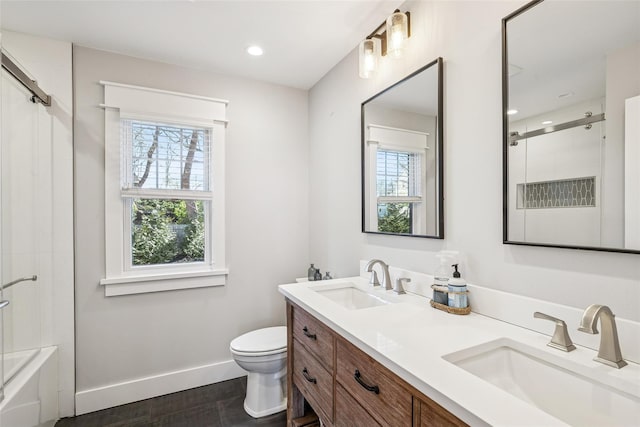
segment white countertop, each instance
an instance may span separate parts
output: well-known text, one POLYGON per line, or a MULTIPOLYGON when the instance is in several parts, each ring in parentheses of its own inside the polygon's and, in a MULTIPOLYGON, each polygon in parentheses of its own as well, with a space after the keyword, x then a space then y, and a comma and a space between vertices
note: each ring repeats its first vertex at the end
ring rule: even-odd
MULTIPOLYGON (((593 361, 596 351, 578 346, 576 351, 565 353, 548 347, 549 336, 475 313, 463 316, 453 315, 430 307, 428 298, 410 293, 398 296, 389 291, 373 290, 361 276, 323 281, 280 285, 279 290, 285 297, 309 312, 413 386, 470 425, 521 426, 554 426, 567 424, 443 359, 445 355, 495 340, 506 338, 524 343, 538 351, 548 352, 557 358, 564 358, 586 370, 626 382, 640 378, 640 365, 631 363, 620 371, 593 361), (386 298, 395 298, 397 303, 357 310, 348 310, 309 288, 334 285, 350 281, 370 293, 384 293, 386 298)), ((561 399, 562 393, 549 384, 550 393, 557 393, 561 399)))

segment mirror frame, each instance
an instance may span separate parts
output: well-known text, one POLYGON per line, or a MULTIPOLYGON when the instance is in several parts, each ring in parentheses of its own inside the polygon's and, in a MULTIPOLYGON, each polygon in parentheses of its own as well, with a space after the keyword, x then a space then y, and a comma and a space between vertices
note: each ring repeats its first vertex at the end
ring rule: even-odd
POLYGON ((502 93, 503 149, 503 244, 544 247, 573 249, 608 252, 627 253, 640 254, 640 250, 590 246, 566 245, 543 243, 516 241, 509 240, 508 235, 508 166, 509 140, 509 125, 507 112, 509 101, 508 54, 507 33, 507 25, 510 20, 518 16, 539 4, 545 0, 533 0, 502 19, 502 65, 501 70, 502 76, 502 93))
POLYGON ((381 235, 424 238, 439 239, 444 239, 444 184, 443 180, 444 176, 443 125, 443 59, 439 57, 434 60, 369 98, 361 103, 361 229, 362 233, 381 235), (436 66, 438 78, 437 85, 437 103, 438 115, 436 119, 437 131, 436 140, 436 144, 438 156, 436 161, 438 170, 436 175, 438 180, 437 187, 437 196, 438 208, 437 235, 420 235, 373 231, 365 230, 366 203, 365 196, 365 157, 366 135, 365 112, 365 105, 385 93, 415 76, 428 69, 433 66, 436 66))

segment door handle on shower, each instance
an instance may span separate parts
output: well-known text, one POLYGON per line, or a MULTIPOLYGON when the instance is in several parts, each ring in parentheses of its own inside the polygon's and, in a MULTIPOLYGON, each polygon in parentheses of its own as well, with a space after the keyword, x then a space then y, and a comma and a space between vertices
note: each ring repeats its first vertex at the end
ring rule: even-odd
POLYGON ((1 301, 0 302, 0 309, 1 309, 7 306, 10 302, 7 300, 3 300, 1 301))

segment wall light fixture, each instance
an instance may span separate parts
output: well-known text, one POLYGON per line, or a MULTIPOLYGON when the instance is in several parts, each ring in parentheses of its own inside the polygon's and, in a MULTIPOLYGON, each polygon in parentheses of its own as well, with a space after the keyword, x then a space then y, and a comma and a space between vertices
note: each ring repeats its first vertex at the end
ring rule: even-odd
POLYGON ((378 64, 379 57, 388 55, 395 58, 401 57, 406 44, 406 40, 410 37, 410 12, 401 12, 398 8, 392 14, 359 44, 359 76, 362 78, 369 78, 376 72, 378 64))

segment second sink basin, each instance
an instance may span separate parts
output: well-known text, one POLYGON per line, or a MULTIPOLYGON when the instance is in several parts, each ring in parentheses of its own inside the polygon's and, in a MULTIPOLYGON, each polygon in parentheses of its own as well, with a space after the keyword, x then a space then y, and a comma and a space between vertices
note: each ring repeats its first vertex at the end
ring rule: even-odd
POLYGON ((368 292, 357 287, 354 283, 348 282, 334 284, 336 285, 312 287, 311 289, 326 298, 349 310, 355 310, 385 305, 392 303, 393 301, 387 297, 376 295, 375 291, 368 292))
POLYGON ((593 378, 594 373, 580 372, 582 367, 577 365, 573 367, 566 359, 555 359, 550 355, 516 341, 501 339, 444 356, 444 359, 522 400, 571 425, 590 426, 625 426, 636 425, 640 419, 640 399, 638 387, 631 384, 612 384, 611 378, 593 378))

